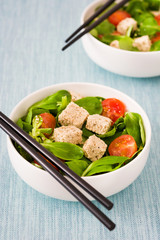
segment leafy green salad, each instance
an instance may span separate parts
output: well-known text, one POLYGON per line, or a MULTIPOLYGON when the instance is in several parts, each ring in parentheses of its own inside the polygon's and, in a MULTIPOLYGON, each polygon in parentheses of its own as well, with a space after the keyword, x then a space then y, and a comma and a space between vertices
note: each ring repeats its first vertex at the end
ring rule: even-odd
MULTIPOLYGON (((115 12, 111 15, 105 20, 96 27, 89 32, 100 41, 115 48, 132 51, 139 51, 143 52, 152 51, 160 51, 160 1, 158 0, 152 1, 154 0, 130 0, 128 4, 123 7, 115 12)), ((96 7, 95 11, 98 9, 96 7)))
MULTIPOLYGON (((111 172, 124 166, 134 159, 142 150, 145 144, 145 132, 142 118, 138 113, 128 112, 124 103, 118 99, 114 98, 105 98, 97 96, 90 96, 84 97, 72 92, 65 90, 60 90, 32 105, 28 110, 27 114, 18 120, 17 123, 21 128, 62 161, 71 169, 80 176, 88 176, 111 172)), ((15 146, 19 153, 28 161, 37 167, 42 168, 35 160, 18 145, 15 142, 15 146)))

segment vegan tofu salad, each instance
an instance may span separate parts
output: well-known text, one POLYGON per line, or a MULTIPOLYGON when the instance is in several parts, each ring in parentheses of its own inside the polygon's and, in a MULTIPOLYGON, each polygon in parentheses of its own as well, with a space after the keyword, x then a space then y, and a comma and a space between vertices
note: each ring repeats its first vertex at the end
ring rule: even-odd
MULTIPOLYGON (((70 92, 66 90, 60 90, 32 105, 28 110, 27 114, 18 120, 17 123, 21 128, 32 136, 38 142, 66 164, 71 169, 80 176, 88 176, 111 172, 123 166, 131 161, 136 157, 143 148, 145 144, 145 132, 142 119, 138 113, 128 112, 124 103, 115 98, 109 98, 105 99, 99 96, 95 97, 92 96, 84 97, 76 93, 70 92)), ((39 164, 18 145, 15 142, 15 146, 19 153, 28 161, 37 167, 42 168, 39 164)))
POLYGON ((96 28, 92 29, 90 33, 99 40, 104 43, 113 47, 120 49, 132 51, 139 51, 143 52, 152 51, 160 51, 160 0, 155 1, 151 0, 130 0, 124 7, 110 15, 109 18, 100 23, 96 28))

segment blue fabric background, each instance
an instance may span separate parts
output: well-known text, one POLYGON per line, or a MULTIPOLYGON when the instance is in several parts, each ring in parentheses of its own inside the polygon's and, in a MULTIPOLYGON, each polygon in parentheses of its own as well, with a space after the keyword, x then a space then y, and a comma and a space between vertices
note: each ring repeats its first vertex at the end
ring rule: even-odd
POLYGON ((83 8, 93 1, 89 0, 76 1, 72 0, 0 0, 0 109, 7 115, 9 115, 14 106, 24 97, 30 93, 41 88, 55 83, 70 82, 80 82, 82 81, 103 84, 117 89, 127 94, 137 101, 144 109, 147 113, 150 119, 152 127, 152 137, 150 154, 146 165, 142 173, 136 181, 126 189, 119 193, 109 198, 114 204, 114 208, 109 212, 95 202, 117 225, 114 231, 110 232, 87 210, 80 203, 74 202, 69 202, 58 200, 42 195, 31 188, 22 181, 12 168, 7 151, 6 144, 6 136, 0 129, 0 240, 7 240, 108 240, 160 240, 160 143, 160 110, 159 106, 160 98, 160 77, 140 79, 120 76, 104 70, 91 61, 87 56, 82 47, 81 41, 76 42, 74 45, 64 52, 60 51, 64 43, 64 39, 79 26, 80 18, 83 8))

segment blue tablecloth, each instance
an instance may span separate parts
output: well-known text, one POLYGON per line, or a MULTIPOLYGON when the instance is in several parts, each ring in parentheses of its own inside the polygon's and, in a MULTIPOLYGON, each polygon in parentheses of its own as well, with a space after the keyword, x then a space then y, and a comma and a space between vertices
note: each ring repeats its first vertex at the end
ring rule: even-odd
POLYGON ((55 199, 42 195, 34 190, 22 181, 12 168, 7 151, 6 142, 6 135, 0 130, 0 240, 7 240, 104 240, 108 239, 113 240, 160 240, 160 143, 160 110, 159 106, 160 98, 160 77, 140 79, 120 76, 104 70, 91 61, 87 56, 83 49, 81 41, 77 42, 63 53, 61 49, 64 44, 64 39, 79 26, 80 16, 85 6, 92 2, 91 0, 83 0, 79 1, 69 0, 58 1, 54 0, 0 0, 0 109, 7 115, 9 115, 14 106, 24 97, 30 93, 43 87, 51 85, 55 83, 70 82, 80 82, 82 81, 103 84, 117 89, 127 94, 137 101, 144 109, 147 113, 151 122, 152 128, 152 137, 150 154, 146 165, 142 173, 136 181, 126 189, 119 193, 109 198, 114 204, 114 208, 108 213, 99 203, 95 202, 97 206, 108 214, 108 215, 117 225, 114 231, 109 231, 87 210, 79 202, 68 202, 55 199))

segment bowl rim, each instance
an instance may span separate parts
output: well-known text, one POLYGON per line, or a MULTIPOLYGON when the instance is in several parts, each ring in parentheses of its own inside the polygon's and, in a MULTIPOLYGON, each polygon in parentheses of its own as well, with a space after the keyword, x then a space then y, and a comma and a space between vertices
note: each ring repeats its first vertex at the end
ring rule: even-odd
MULTIPOLYGON (((151 134, 151 125, 148 117, 146 113, 140 105, 132 98, 126 94, 121 91, 106 85, 94 83, 80 82, 65 82, 63 83, 57 83, 49 86, 43 87, 37 90, 32 92, 25 97, 20 100, 15 106, 11 112, 9 116, 9 118, 13 119, 12 118, 17 108, 25 101, 33 95, 34 95, 41 92, 48 91, 48 90, 57 86, 58 87, 64 87, 64 85, 70 86, 75 85, 97 86, 98 87, 105 87, 109 90, 113 91, 122 95, 127 99, 128 99, 134 104, 138 105, 138 106, 140 110, 143 114, 147 123, 147 126, 148 136, 146 140, 145 145, 143 149, 138 155, 137 157, 136 157, 130 162, 124 166, 114 171, 106 173, 98 174, 100 175, 87 176, 81 177, 84 178, 89 178, 90 180, 93 179, 93 180, 101 177, 105 177, 107 173, 107 175, 109 175, 119 173, 125 169, 126 169, 132 165, 135 164, 136 161, 140 161, 140 159, 145 153, 146 150, 150 148, 151 134)), ((10 150, 9 147, 10 145, 15 151, 17 156, 21 156, 19 157, 24 160, 28 166, 33 167, 35 171, 41 171, 41 173, 45 175, 47 174, 48 175, 49 173, 40 168, 36 167, 30 163, 30 162, 23 158, 20 154, 16 149, 10 137, 7 134, 7 143, 8 151, 10 150)))
MULTIPOLYGON (((145 52, 139 51, 140 52, 126 50, 122 49, 115 48, 108 45, 98 40, 89 33, 88 33, 86 34, 81 38, 85 37, 85 36, 87 37, 93 41, 95 41, 96 44, 99 44, 100 47, 105 47, 107 50, 107 48, 111 49, 116 52, 120 52, 119 51, 127 54, 128 52, 128 54, 137 55, 147 55, 147 54, 151 55, 155 55, 160 54, 160 51, 149 51, 145 52)), ((95 7, 102 2, 104 2, 104 0, 96 0, 94 1, 88 5, 86 7, 83 11, 80 18, 80 24, 83 24, 84 22, 85 17, 87 14, 87 13, 90 9, 92 7, 95 5, 95 7)))

